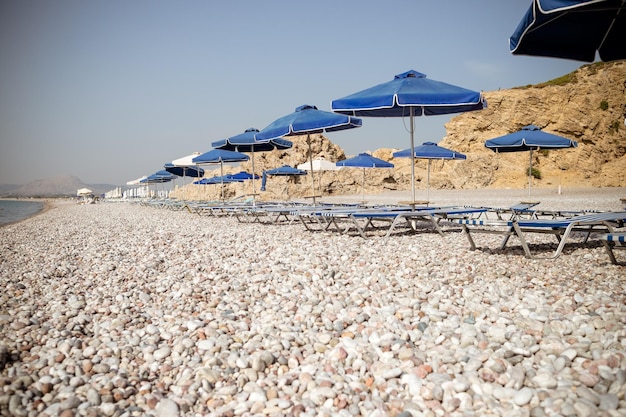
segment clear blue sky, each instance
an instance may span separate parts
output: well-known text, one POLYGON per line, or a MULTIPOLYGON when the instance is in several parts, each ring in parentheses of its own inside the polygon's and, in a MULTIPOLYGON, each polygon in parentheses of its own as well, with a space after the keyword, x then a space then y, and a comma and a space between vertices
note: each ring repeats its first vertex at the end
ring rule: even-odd
MULTIPOLYGON (((507 41, 530 5, 530 0, 463 0, 431 1, 397 0, 388 3, 377 0, 258 1, 64 0, 1 1, 0 6, 0 183, 19 184, 63 174, 75 175, 87 183, 125 184, 129 180, 158 171, 165 163, 195 151, 208 152, 213 141, 235 135, 252 126, 260 129, 304 103, 329 111, 332 100, 390 80, 395 75, 413 68, 431 78, 478 91, 489 91, 552 80, 581 66, 580 62, 548 58, 512 56, 507 41)), ((349 154, 385 147, 408 148, 410 139, 401 119, 364 118, 362 128, 327 135, 349 154)), ((444 125, 451 115, 416 118, 416 143, 441 140, 445 135, 444 125)))

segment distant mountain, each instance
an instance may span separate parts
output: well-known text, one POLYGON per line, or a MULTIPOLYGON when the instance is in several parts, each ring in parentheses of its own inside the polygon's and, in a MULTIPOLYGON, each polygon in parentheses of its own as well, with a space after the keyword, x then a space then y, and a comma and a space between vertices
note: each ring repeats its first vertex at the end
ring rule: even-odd
POLYGON ((51 197, 76 196, 77 190, 81 188, 87 188, 92 190, 96 196, 116 188, 116 185, 106 184, 85 184, 79 178, 69 175, 62 175, 56 177, 32 181, 22 186, 8 185, 4 185, 0 186, 0 196, 7 197, 51 197))
POLYGON ((15 190, 21 187, 20 185, 12 184, 0 184, 0 196, 4 196, 10 194, 15 190))

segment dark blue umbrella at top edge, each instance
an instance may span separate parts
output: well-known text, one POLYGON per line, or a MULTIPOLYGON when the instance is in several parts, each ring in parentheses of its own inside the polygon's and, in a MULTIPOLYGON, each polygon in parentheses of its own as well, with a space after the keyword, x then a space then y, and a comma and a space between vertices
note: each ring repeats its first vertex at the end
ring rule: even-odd
MULTIPOLYGON (((369 117, 410 117, 410 143, 411 155, 414 151, 414 116, 443 115, 479 110, 486 108, 486 102, 481 93, 427 78, 425 74, 412 70, 396 75, 392 80, 333 101, 330 106, 334 112, 350 115, 369 117)), ((411 164, 412 200, 415 201, 415 179, 414 164, 411 164)))
POLYGON ((531 6, 525 14, 509 40, 511 53, 515 55, 525 55, 561 58, 589 62, 594 62, 597 53, 602 61, 626 59, 626 1, 622 0, 533 0, 531 6))
POLYGON ((313 167, 310 135, 338 131, 360 127, 362 123, 361 119, 354 117, 323 111, 312 105, 303 105, 296 108, 294 112, 280 118, 276 120, 256 134, 256 141, 262 141, 287 136, 292 136, 307 135, 307 139, 309 159, 311 170, 311 182, 313 194, 312 199, 314 206, 316 202, 314 172, 313 167))
POLYGON ((521 152, 530 151, 528 178, 529 176, 528 196, 530 200, 531 195, 532 173, 532 151, 542 149, 562 149, 566 148, 577 147, 577 142, 567 138, 545 132, 535 125, 528 125, 518 131, 502 136, 485 141, 485 147, 497 153, 504 152, 521 152))

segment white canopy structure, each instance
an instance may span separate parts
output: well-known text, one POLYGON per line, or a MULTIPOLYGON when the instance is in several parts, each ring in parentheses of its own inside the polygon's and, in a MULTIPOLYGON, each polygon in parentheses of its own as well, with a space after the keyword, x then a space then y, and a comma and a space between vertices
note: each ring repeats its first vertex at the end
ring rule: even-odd
POLYGON ((192 154, 176 159, 171 162, 173 166, 174 165, 180 167, 189 167, 196 166, 198 165, 192 162, 192 159, 202 154, 199 152, 193 152, 192 154))
POLYGON ((298 165, 297 169, 309 171, 311 170, 311 163, 313 171, 332 171, 342 169, 343 167, 338 166, 334 163, 320 157, 312 160, 312 162, 308 161, 298 165))
POLYGON ((140 185, 142 180, 146 179, 148 177, 144 175, 144 176, 141 177, 134 180, 132 180, 127 182, 126 185, 140 185))

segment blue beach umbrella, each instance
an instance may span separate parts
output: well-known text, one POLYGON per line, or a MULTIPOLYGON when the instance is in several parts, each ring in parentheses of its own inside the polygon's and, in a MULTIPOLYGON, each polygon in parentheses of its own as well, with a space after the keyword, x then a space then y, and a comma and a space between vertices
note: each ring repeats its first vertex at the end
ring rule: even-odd
POLYGON ((293 167, 289 165, 285 165, 278 168, 273 169, 269 170, 263 172, 262 180, 261 191, 266 191, 266 186, 267 176, 271 175, 272 176, 296 176, 307 175, 307 171, 298 169, 293 167))
MULTIPOLYGON (((250 158, 246 155, 238 152, 220 149, 214 149, 193 158, 192 162, 198 165, 205 164, 220 164, 220 176, 223 177, 223 163, 231 163, 247 161, 250 158)), ((222 181, 221 197, 224 198, 224 186, 223 188, 224 181, 222 181)))
POLYGON ((626 1, 622 0, 533 0, 531 6, 522 19, 509 41, 511 52, 515 55, 526 55, 562 58, 588 62, 594 62, 597 52, 602 61, 612 61, 626 58, 626 1))
POLYGON ((242 180, 235 179, 227 175, 223 176, 216 176, 208 178, 203 178, 200 180, 194 182, 194 184, 209 185, 213 185, 229 183, 238 182, 240 182, 244 181, 242 180))
MULTIPOLYGON (((428 79, 425 74, 412 70, 396 75, 393 80, 332 101, 331 107, 334 112, 350 115, 368 117, 410 117, 410 151, 412 156, 414 150, 414 116, 420 116, 441 115, 480 110, 486 107, 486 102, 481 93, 438 81, 428 79)), ((415 202, 415 179, 414 164, 411 164, 412 198, 415 202)))
MULTIPOLYGON (((255 180, 260 178, 258 175, 252 174, 245 171, 241 171, 241 172, 234 174, 230 174, 226 175, 226 177, 232 180, 239 182, 244 182, 250 180, 254 182, 255 180)), ((254 206, 255 204, 255 195, 253 192, 252 197, 252 202, 254 206)))
MULTIPOLYGON (((140 181, 141 184, 145 184, 149 185, 150 184, 163 184, 171 181, 175 179, 175 175, 170 173, 165 170, 159 170, 153 174, 148 176, 140 181)), ((155 189, 157 186, 155 185, 155 189)))
POLYGON ((259 176, 254 174, 253 174, 243 171, 240 172, 235 174, 227 175, 227 177, 228 177, 235 180, 240 181, 250 180, 259 179, 259 176))
POLYGON ((367 153, 361 153, 357 155, 357 156, 340 161, 336 162, 336 165, 340 167, 348 167, 363 168, 362 191, 362 199, 365 200, 365 168, 393 168, 394 164, 384 160, 374 157, 367 153))
POLYGON ((529 180, 528 191, 528 197, 531 198, 532 170, 532 154, 533 150, 546 149, 559 149, 577 147, 577 142, 567 138, 544 132, 538 127, 534 125, 528 125, 518 131, 486 141, 484 146, 497 153, 518 152, 530 151, 530 157, 528 173, 529 180))
POLYGON ((411 157, 419 159, 428 159, 427 170, 427 200, 429 200, 430 178, 431 161, 434 159, 449 160, 462 159, 466 159, 465 155, 440 146, 433 142, 424 142, 422 145, 414 148, 414 152, 412 154, 410 149, 407 149, 393 153, 393 157, 411 157))
POLYGON ((164 167, 166 171, 174 175, 181 177, 190 177, 199 178, 203 177, 204 173, 204 169, 196 166, 191 166, 187 167, 183 166, 176 166, 170 163, 165 163, 164 167))
POLYGON ((211 143, 214 148, 249 153, 271 151, 275 149, 280 149, 282 150, 291 148, 294 144, 287 140, 278 137, 262 141, 260 140, 255 140, 255 135, 260 131, 255 128, 249 128, 243 133, 211 143))
POLYGON ((316 106, 308 105, 301 105, 293 112, 276 120, 255 135, 256 141, 264 141, 285 136, 294 136, 307 135, 307 139, 313 194, 313 205, 316 205, 315 192, 315 185, 311 147, 310 134, 320 134, 326 132, 333 132, 360 127, 362 123, 361 119, 320 110, 316 106))
POLYGON ((148 176, 140 181, 140 183, 150 184, 155 183, 163 183, 172 181, 176 176, 170 173, 165 170, 160 170, 153 174, 148 176))
POLYGON ((172 174, 183 178, 183 184, 184 186, 185 177, 199 178, 203 177, 204 173, 203 169, 197 166, 191 166, 175 165, 172 163, 165 163, 164 167, 166 171, 172 174))
POLYGON ((210 183, 209 180, 209 178, 202 178, 202 179, 194 181, 193 184, 196 185, 206 185, 210 183))
POLYGON ((204 171, 191 161, 193 158, 200 155, 200 152, 194 152, 190 154, 176 159, 171 162, 171 166, 176 167, 171 169, 165 168, 170 172, 174 173, 176 175, 181 176, 180 174, 182 171, 183 185, 185 184, 185 178, 189 172, 189 176, 193 178, 199 178, 204 175, 204 171))
MULTIPOLYGON (((255 172, 254 159, 254 152, 265 152, 277 149, 281 150, 290 149, 293 145, 293 143, 287 140, 280 138, 274 138, 263 141, 259 141, 255 140, 255 135, 260 131, 255 128, 249 128, 242 133, 231 137, 214 142, 212 144, 213 148, 247 153, 251 153, 252 174, 255 172)), ((259 177, 252 177, 252 184, 253 190, 255 189, 254 180, 259 177)), ((253 205, 254 203, 254 194, 253 196, 253 205)))
POLYGON ((193 163, 198 165, 205 164, 214 164, 221 163, 219 164, 246 161, 250 158, 248 156, 239 152, 232 151, 219 149, 213 149, 213 150, 206 152, 195 157, 192 160, 193 163))

